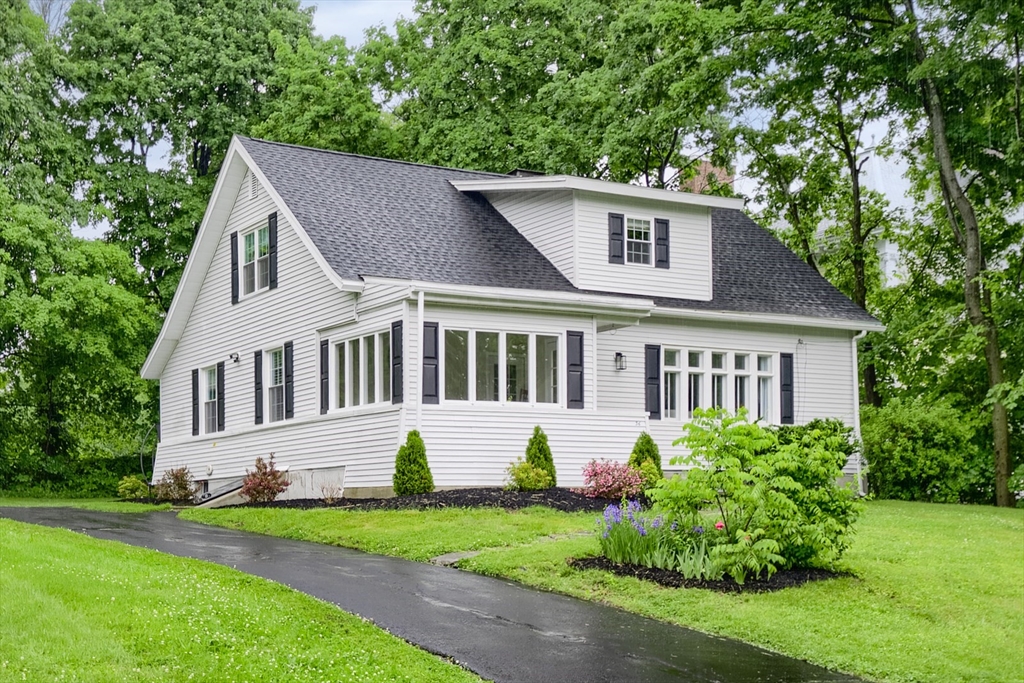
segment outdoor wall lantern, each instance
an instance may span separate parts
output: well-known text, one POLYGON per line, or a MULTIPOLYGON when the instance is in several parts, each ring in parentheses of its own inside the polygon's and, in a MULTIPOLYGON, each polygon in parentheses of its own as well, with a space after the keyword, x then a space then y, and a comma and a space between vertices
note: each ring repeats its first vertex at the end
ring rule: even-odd
POLYGON ((239 361, 239 354, 236 352, 234 352, 229 355, 229 357, 232 362, 237 364, 239 361))
POLYGON ((627 370, 627 360, 625 355, 620 352, 615 352, 615 370, 627 370))

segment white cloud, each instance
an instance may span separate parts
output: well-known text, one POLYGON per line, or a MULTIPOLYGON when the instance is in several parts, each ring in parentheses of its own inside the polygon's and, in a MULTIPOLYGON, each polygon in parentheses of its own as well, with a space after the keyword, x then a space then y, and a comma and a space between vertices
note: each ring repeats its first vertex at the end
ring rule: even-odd
POLYGON ((410 19, 413 15, 413 0, 303 0, 302 7, 316 7, 313 20, 315 32, 324 37, 336 35, 344 37, 349 47, 356 47, 364 43, 364 33, 366 29, 382 24, 391 30, 395 21, 400 15, 410 19))

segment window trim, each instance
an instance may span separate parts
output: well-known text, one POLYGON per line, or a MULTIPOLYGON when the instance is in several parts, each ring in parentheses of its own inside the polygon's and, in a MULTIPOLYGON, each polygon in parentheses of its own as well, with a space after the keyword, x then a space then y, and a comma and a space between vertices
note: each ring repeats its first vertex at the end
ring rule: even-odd
POLYGON ((199 375, 200 417, 200 436, 216 434, 220 428, 217 409, 219 396, 217 392, 217 365, 200 368, 199 375), (207 417, 208 404, 213 404, 213 425, 211 430, 207 417), (213 376, 213 399, 209 399, 211 372, 213 376))
POLYGON ((680 379, 679 394, 677 400, 678 407, 676 417, 669 417, 665 400, 666 386, 661 388, 662 419, 685 423, 691 420, 689 408, 690 375, 697 374, 701 376, 700 384, 699 407, 706 409, 711 407, 713 375, 725 375, 725 393, 723 397, 724 409, 736 413, 736 377, 743 376, 748 378, 747 401, 748 418, 754 421, 760 420, 766 424, 776 425, 781 424, 780 401, 776 395, 778 391, 780 351, 760 351, 743 348, 731 350, 716 346, 701 347, 680 345, 676 346, 662 344, 662 382, 667 383, 669 373, 678 372, 680 379), (771 379, 769 414, 763 418, 758 418, 760 382, 762 377, 771 379), (758 356, 770 356, 772 368, 768 371, 758 371, 758 356), (668 366, 665 361, 665 353, 674 351, 680 354, 677 366, 668 366), (724 368, 712 368, 712 354, 725 354, 724 368), (702 354, 700 367, 691 367, 689 361, 690 352, 702 354), (737 370, 734 359, 738 356, 747 356, 747 369, 737 370))
POLYGON ((391 359, 390 355, 392 330, 390 324, 386 328, 369 330, 360 332, 349 332, 346 337, 338 335, 329 337, 329 366, 328 375, 329 403, 328 414, 353 412, 362 409, 393 405, 390 394, 384 399, 383 375, 385 362, 382 358, 382 335, 387 334, 389 338, 389 353, 386 362, 390 368, 391 359), (345 394, 345 407, 338 406, 338 347, 345 345, 345 371, 346 375, 345 394), (368 396, 366 338, 373 336, 374 362, 374 400, 370 401, 368 396), (352 400, 353 357, 350 344, 354 341, 358 342, 359 352, 359 404, 354 404, 352 400))
POLYGON ((256 296, 271 289, 270 285, 271 275, 270 270, 271 266, 270 229, 269 220, 263 223, 252 226, 243 231, 239 231, 238 248, 239 278, 239 301, 256 296), (248 235, 254 235, 254 259, 251 263, 254 267, 254 290, 246 293, 246 284, 245 269, 248 263, 245 259, 245 242, 248 235), (259 255, 259 234, 260 230, 265 230, 267 234, 268 251, 265 257, 267 264, 267 284, 264 288, 259 286, 259 263, 261 259, 259 255))
POLYGON ((453 324, 439 324, 438 332, 439 386, 439 405, 482 407, 513 406, 544 410, 567 409, 567 380, 558 384, 558 400, 554 402, 541 402, 537 400, 536 341, 537 336, 557 338, 557 358, 562 361, 556 368, 557 373, 566 372, 566 332, 545 330, 535 331, 511 330, 453 324), (446 334, 447 330, 467 332, 469 336, 468 351, 468 400, 446 399, 446 334), (476 345, 478 333, 498 334, 498 401, 477 399, 477 378, 476 345), (508 334, 528 336, 526 372, 529 401, 509 401, 507 387, 507 338, 508 334))
POLYGON ((264 348, 263 353, 264 360, 262 364, 263 380, 264 425, 270 425, 287 422, 287 399, 285 395, 287 380, 285 370, 285 353, 284 342, 264 348), (271 389, 276 386, 280 386, 282 394, 282 418, 278 420, 273 419, 271 395, 271 389), (280 385, 272 385, 273 375, 273 352, 281 352, 281 367, 282 381, 280 385))
POLYGON ((632 266, 636 266, 644 268, 654 268, 656 263, 655 248, 656 241, 655 236, 655 225, 656 217, 637 214, 624 214, 623 219, 623 265, 632 266), (629 246, 630 242, 645 244, 649 245, 648 254, 649 262, 645 263, 641 262, 630 261, 629 256, 629 246), (648 240, 631 240, 629 236, 629 224, 630 220, 638 221, 646 221, 648 224, 648 240))

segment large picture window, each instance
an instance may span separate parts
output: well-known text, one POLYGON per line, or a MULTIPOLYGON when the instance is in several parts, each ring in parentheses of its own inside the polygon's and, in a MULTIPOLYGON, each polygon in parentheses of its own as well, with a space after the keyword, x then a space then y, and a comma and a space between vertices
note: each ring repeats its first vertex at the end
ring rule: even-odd
POLYGON ((692 418, 694 409, 701 407, 725 408, 737 413, 742 408, 750 410, 750 419, 758 419, 771 423, 776 421, 774 393, 777 389, 775 355, 767 353, 732 352, 713 350, 663 348, 663 369, 662 407, 664 419, 692 418), (679 405, 683 395, 685 390, 686 412, 682 415, 679 405))
POLYGON ((256 291, 269 288, 270 284, 270 238, 269 227, 264 226, 245 234, 243 238, 243 292, 247 295, 256 291))
POLYGON ((391 347, 390 330, 345 340, 332 341, 334 345, 333 364, 331 371, 333 378, 332 387, 333 395, 332 404, 336 409, 381 403, 391 403, 391 347))
POLYGON ((469 401, 486 403, 561 404, 563 400, 560 380, 563 336, 558 334, 513 333, 452 328, 444 330, 441 374, 444 383, 443 396, 446 401, 469 401))

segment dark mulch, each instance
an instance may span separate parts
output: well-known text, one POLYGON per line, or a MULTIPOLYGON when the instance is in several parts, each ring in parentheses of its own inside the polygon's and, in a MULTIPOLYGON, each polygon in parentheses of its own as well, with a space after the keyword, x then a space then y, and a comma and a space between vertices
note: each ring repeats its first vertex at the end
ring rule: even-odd
POLYGON ((742 586, 728 576, 719 581, 709 581, 684 578, 682 574, 674 571, 633 565, 618 564, 602 557, 569 559, 569 565, 578 569, 599 569, 609 571, 621 576, 633 577, 653 582, 669 588, 701 588, 726 593, 765 593, 798 586, 813 581, 832 579, 851 575, 847 573, 840 573, 819 569, 803 569, 779 570, 769 579, 748 579, 742 586))
POLYGON ((545 506, 567 512, 591 511, 600 512, 612 501, 585 497, 566 488, 556 488, 529 492, 507 491, 500 488, 486 487, 441 491, 425 494, 379 498, 351 499, 341 498, 329 505, 320 499, 305 499, 276 501, 268 503, 254 503, 234 507, 263 507, 308 509, 329 507, 339 509, 368 510, 431 509, 481 507, 493 507, 515 510, 533 506, 545 506))

